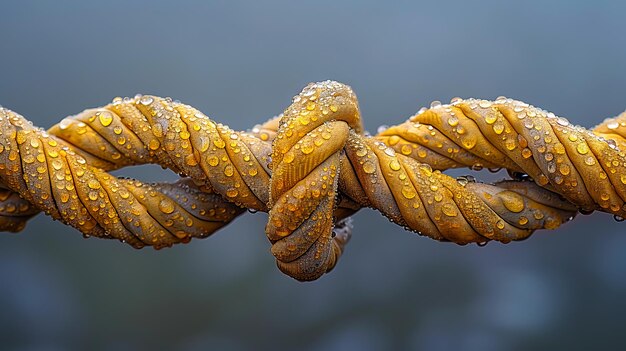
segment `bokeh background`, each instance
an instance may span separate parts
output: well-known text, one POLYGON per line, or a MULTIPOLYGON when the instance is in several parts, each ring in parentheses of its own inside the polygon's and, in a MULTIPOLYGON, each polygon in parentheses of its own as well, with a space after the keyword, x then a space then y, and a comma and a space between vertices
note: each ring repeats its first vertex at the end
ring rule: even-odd
MULTIPOLYGON (((313 283, 299 283, 281 274, 276 268, 263 232, 265 214, 246 215, 212 237, 162 251, 147 249, 136 251, 117 242, 95 239, 84 240, 78 232, 42 215, 33 220, 22 233, 0 235, 0 348, 8 350, 54 350, 77 349, 106 350, 159 349, 197 350, 292 349, 308 350, 455 349, 475 350, 614 349, 625 346, 626 306, 626 225, 603 213, 583 216, 553 232, 539 232, 525 242, 462 247, 435 242, 397 228, 371 209, 357 213, 353 238, 335 271, 313 283)), ((46 128, 68 114, 109 102, 113 97, 147 93, 178 98, 236 129, 245 129, 282 111, 307 82, 334 79, 352 85, 359 97, 366 128, 374 132, 379 125, 399 123, 432 100, 446 101, 455 96, 489 98, 504 95, 518 98, 566 117, 575 124, 591 126, 626 109, 626 39, 624 25, 625 2, 615 1, 451 1, 414 2, 334 1, 319 0, 306 2, 164 1, 51 2, 3 1, 0 5, 0 102, 46 128)), ((116 173, 148 180, 176 179, 174 175, 157 167, 137 167, 116 173)), ((494 175, 480 173, 481 179, 493 179, 494 175)))

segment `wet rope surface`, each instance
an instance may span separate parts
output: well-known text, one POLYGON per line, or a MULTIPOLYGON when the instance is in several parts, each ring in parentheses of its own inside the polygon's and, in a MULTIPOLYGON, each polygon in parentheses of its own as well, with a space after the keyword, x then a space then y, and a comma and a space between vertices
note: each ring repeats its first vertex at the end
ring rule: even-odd
POLYGON ((20 231, 29 218, 42 211, 90 236, 118 239, 135 247, 152 246, 157 249, 211 234, 248 209, 270 213, 265 231, 280 270, 299 280, 314 280, 334 267, 352 233, 349 216, 362 207, 374 208, 400 226, 437 240, 462 244, 522 240, 538 229, 553 229, 572 218, 579 211, 602 211, 626 217, 626 159, 623 152, 626 133, 626 114, 607 120, 590 132, 548 112, 511 99, 499 98, 495 101, 454 99, 450 104, 433 103, 430 109, 422 110, 406 122, 369 137, 363 130, 356 96, 347 85, 328 81, 308 85, 281 115, 247 132, 238 132, 213 121, 192 106, 153 96, 116 99, 109 105, 65 118, 46 132, 32 126, 26 119, 8 109, 0 109, 0 224, 3 231, 20 231), (179 182, 150 184, 112 176, 108 172, 128 165, 155 163, 185 176, 179 182), (468 177, 452 178, 439 171, 454 167, 507 168, 514 179, 491 184, 479 183, 468 177))

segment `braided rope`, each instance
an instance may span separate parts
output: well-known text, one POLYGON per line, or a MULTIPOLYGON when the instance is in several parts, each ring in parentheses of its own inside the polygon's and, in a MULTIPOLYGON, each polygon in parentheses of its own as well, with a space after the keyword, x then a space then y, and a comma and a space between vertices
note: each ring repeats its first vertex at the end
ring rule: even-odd
POLYGON ((410 150, 417 159, 439 169, 458 167, 470 167, 477 169, 484 167, 507 168, 510 172, 528 175, 539 185, 560 194, 584 212, 597 210, 608 212, 620 217, 626 217, 626 156, 622 150, 626 149, 626 113, 615 118, 606 120, 592 131, 570 124, 568 120, 519 101, 501 97, 494 102, 474 99, 464 100, 456 99, 449 105, 434 104, 430 109, 421 111, 404 123, 385 130, 381 135, 395 149, 405 153, 409 151, 405 145, 416 145, 430 152, 425 152, 420 149, 410 150))
POLYGON ((460 243, 508 242, 527 238, 535 229, 553 229, 573 217, 577 210, 601 210, 622 216, 624 186, 618 187, 620 176, 617 164, 605 173, 606 183, 599 182, 596 189, 581 166, 587 159, 573 157, 572 150, 582 150, 570 139, 585 140, 598 165, 624 157, 618 146, 614 132, 622 132, 620 121, 607 121, 596 129, 601 137, 566 124, 528 105, 506 99, 489 102, 481 100, 461 100, 424 111, 402 124, 371 137, 363 133, 357 100, 350 87, 330 81, 308 85, 282 115, 248 132, 238 132, 216 123, 191 106, 154 96, 116 99, 109 105, 68 117, 46 132, 34 128, 22 117, 8 110, 0 111, 0 156, 5 162, 0 167, 0 178, 5 187, 20 194, 0 191, 0 222, 5 230, 18 231, 39 209, 88 235, 116 238, 137 247, 148 245, 162 247, 211 234, 246 209, 270 212, 266 232, 280 270, 299 280, 314 280, 334 267, 351 233, 347 217, 362 207, 372 207, 403 227, 438 240, 460 243), (177 183, 148 185, 132 180, 118 179, 105 172, 133 164, 155 163, 188 177, 177 183), (528 178, 483 185, 468 178, 453 179, 438 170, 480 164, 487 167, 506 167, 510 172, 528 174, 528 178), (523 123, 533 122, 532 128, 523 123))

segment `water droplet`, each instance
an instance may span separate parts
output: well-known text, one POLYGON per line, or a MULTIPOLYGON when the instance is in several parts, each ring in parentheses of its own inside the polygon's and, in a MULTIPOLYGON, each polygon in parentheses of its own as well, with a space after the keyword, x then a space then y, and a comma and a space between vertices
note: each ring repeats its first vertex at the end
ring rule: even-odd
POLYGON ((449 217, 453 217, 457 216, 458 212, 455 206, 451 204, 447 203, 445 204, 443 204, 441 209, 442 209, 443 214, 444 214, 449 217))
POLYGON ((314 150, 314 146, 308 143, 304 143, 301 147, 301 152, 304 154, 309 154, 313 152, 314 150))
POLYGON ((492 103, 490 101, 486 100, 482 100, 477 104, 482 108, 488 108, 492 106, 492 103))
POLYGON ((448 119, 448 124, 453 127, 457 126, 459 122, 459 119, 453 116, 449 118, 448 119))
POLYGON ((502 134, 505 128, 504 124, 502 123, 497 123, 493 125, 493 129, 496 134, 502 134))
POLYGON ((112 122, 113 120, 113 116, 108 112, 100 112, 98 117, 101 124, 105 127, 109 126, 112 122))
POLYGON ((294 158, 295 158, 295 154, 291 151, 289 151, 289 152, 285 154, 283 158, 283 162, 287 163, 288 164, 292 162, 293 162, 294 158))
POLYGON ((556 123, 562 126, 567 126, 569 125, 569 121, 565 118, 561 117, 558 117, 556 121, 558 122, 556 123))
POLYGON ((155 150, 159 149, 160 145, 160 142, 156 139, 152 139, 149 143, 148 148, 149 146, 149 149, 154 151, 155 150))
POLYGON ((232 165, 228 164, 230 165, 226 165, 224 169, 224 173, 227 177, 231 177, 234 173, 234 169, 233 169, 232 165))
POLYGON ((56 159, 52 161, 52 165, 55 170, 60 170, 62 168, 63 164, 61 160, 60 159, 56 159))
POLYGON ((584 142, 582 142, 577 145, 577 151, 582 155, 584 155, 588 153, 589 151, 589 149, 586 143, 584 142))
POLYGON ((390 161, 389 166, 392 170, 396 171, 400 170, 401 167, 399 161, 398 163, 397 159, 393 159, 395 160, 390 161))
POLYGON ((517 146, 515 140, 511 138, 507 138, 505 141, 505 148, 510 151, 514 150, 517 146))
POLYGON ((165 213, 166 214, 170 214, 174 212, 175 208, 174 202, 171 200, 167 198, 165 198, 160 201, 158 206, 161 212, 165 213))
POLYGON ((469 136, 469 135, 462 140, 462 145, 465 149, 469 150, 475 147, 477 143, 477 139, 473 136, 469 136))
POLYGON ((485 122, 490 125, 495 123, 497 120, 497 115, 494 113, 488 113, 484 118, 485 122))
POLYGON ((455 97, 451 99, 450 103, 454 105, 458 104, 458 103, 462 102, 463 99, 459 97, 455 97))
POLYGON ((417 195, 414 189, 409 187, 403 187, 402 191, 402 195, 407 199, 412 199, 417 195))
POLYGON ((403 146, 402 144, 401 150, 402 154, 407 155, 411 154, 411 148, 408 144, 404 144, 403 146))
POLYGON ((523 200, 521 196, 515 193, 509 192, 510 193, 506 193, 506 195, 502 200, 505 207, 510 211, 514 213, 518 213, 522 211, 525 207, 524 201, 523 200))
POLYGON ((371 174, 375 172, 376 168, 374 164, 370 161, 366 161, 363 165, 363 171, 368 174, 371 174))
POLYGON ((386 149, 385 147, 384 153, 389 156, 392 157, 394 157, 396 154, 394 149, 387 147, 386 149))

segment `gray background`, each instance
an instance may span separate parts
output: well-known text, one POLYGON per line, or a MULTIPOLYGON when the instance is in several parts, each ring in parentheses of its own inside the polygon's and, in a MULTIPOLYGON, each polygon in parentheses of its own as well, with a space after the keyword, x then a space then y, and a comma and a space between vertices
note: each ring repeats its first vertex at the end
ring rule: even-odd
MULTIPOLYGON (((174 348, 183 350, 298 349, 304 350, 453 349, 481 350, 578 349, 624 347, 626 314, 626 226, 601 213, 581 217, 553 232, 539 232, 526 242, 463 247, 440 243, 403 231, 370 209, 355 215, 355 235, 335 271, 314 283, 297 283, 277 271, 263 232, 265 214, 246 215, 211 238, 157 252, 150 249, 136 251, 117 242, 95 239, 84 240, 78 232, 40 215, 21 233, 0 235, 0 348, 22 350, 174 348)), ((333 79, 352 85, 359 97, 366 127, 373 132, 380 125, 401 122, 431 100, 448 100, 453 96, 491 98, 502 95, 518 98, 566 117, 575 123, 590 126, 625 109, 626 54, 623 1, 516 1, 395 3, 314 1, 178 3, 109 1, 101 4, 17 1, 0 3, 0 103, 21 113, 43 128, 85 108, 105 104, 115 97, 141 92, 174 97, 237 129, 245 129, 282 111, 306 82, 333 79)), ((141 167, 117 172, 146 180, 175 179, 174 175, 155 167, 141 167)))

